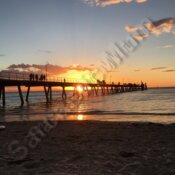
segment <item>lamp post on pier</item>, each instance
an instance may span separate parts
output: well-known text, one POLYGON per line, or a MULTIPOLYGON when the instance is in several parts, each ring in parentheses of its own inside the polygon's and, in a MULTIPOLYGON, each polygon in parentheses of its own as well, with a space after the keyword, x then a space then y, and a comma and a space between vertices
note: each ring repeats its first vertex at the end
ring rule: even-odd
POLYGON ((47 81, 48 70, 48 66, 49 62, 47 61, 45 67, 46 75, 46 79, 47 81))

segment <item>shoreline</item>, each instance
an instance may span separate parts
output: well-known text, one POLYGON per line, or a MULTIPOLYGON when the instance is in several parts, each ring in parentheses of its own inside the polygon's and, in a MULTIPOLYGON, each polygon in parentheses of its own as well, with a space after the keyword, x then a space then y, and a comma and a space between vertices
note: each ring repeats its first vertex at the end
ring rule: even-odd
POLYGON ((175 150, 175 124, 157 124, 153 123, 125 122, 83 121, 57 121, 56 124, 52 121, 47 121, 44 125, 43 121, 23 121, 21 122, 1 122, 0 125, 5 125, 6 129, 0 129, 0 172, 3 172, 3 175, 10 174, 20 174, 59 175, 77 175, 81 174, 86 175, 111 175, 115 174, 126 175, 140 174, 146 175, 148 174, 175 175, 175 150), (18 156, 22 154, 14 150, 22 146, 28 149, 28 154, 20 160, 18 156), (10 155, 9 147, 14 141, 18 142, 13 150, 10 155), (31 137, 31 131, 36 134, 31 137), (12 157, 12 152, 14 153, 12 157))
POLYGON ((43 112, 45 113, 19 114, 3 114, 5 115, 0 118, 0 123, 3 122, 8 122, 6 123, 13 122, 28 122, 32 121, 37 122, 45 120, 50 120, 59 122, 60 121, 75 121, 79 120, 83 121, 106 122, 122 122, 127 123, 125 122, 132 123, 130 122, 146 123, 165 124, 171 124, 175 123, 175 117, 174 113, 172 114, 169 113, 165 114, 151 114, 147 113, 143 115, 144 114, 138 113, 132 113, 128 114, 120 113, 98 113, 94 114, 90 112, 91 113, 75 113, 73 112, 68 114, 63 113, 57 114, 47 113, 43 112))

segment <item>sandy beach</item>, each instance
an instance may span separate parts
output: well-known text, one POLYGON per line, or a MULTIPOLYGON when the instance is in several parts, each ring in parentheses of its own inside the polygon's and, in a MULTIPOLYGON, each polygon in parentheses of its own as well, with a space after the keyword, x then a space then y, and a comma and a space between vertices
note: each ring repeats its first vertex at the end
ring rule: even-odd
POLYGON ((5 175, 36 175, 107 175, 175 175, 175 124, 163 125, 164 124, 143 123, 109 122, 87 121, 60 121, 56 123, 50 122, 37 121, 33 122, 22 122, 0 123, 0 174, 5 175))

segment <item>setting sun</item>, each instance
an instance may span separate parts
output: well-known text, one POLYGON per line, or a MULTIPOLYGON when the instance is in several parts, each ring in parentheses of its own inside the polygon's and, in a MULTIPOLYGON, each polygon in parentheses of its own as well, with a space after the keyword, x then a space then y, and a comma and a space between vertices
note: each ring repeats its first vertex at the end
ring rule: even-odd
POLYGON ((83 92, 83 87, 81 86, 77 86, 77 91, 79 92, 83 92))
POLYGON ((84 118, 84 116, 82 115, 78 115, 77 118, 77 120, 83 120, 84 118))

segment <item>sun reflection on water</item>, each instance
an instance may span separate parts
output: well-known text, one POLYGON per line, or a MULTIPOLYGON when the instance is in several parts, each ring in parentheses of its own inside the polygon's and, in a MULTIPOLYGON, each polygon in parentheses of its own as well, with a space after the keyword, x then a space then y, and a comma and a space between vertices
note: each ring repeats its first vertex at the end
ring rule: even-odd
POLYGON ((77 116, 77 120, 83 120, 84 118, 84 116, 80 114, 77 116))
POLYGON ((78 87, 77 85, 77 90, 79 93, 83 92, 83 87, 79 85, 78 87))

